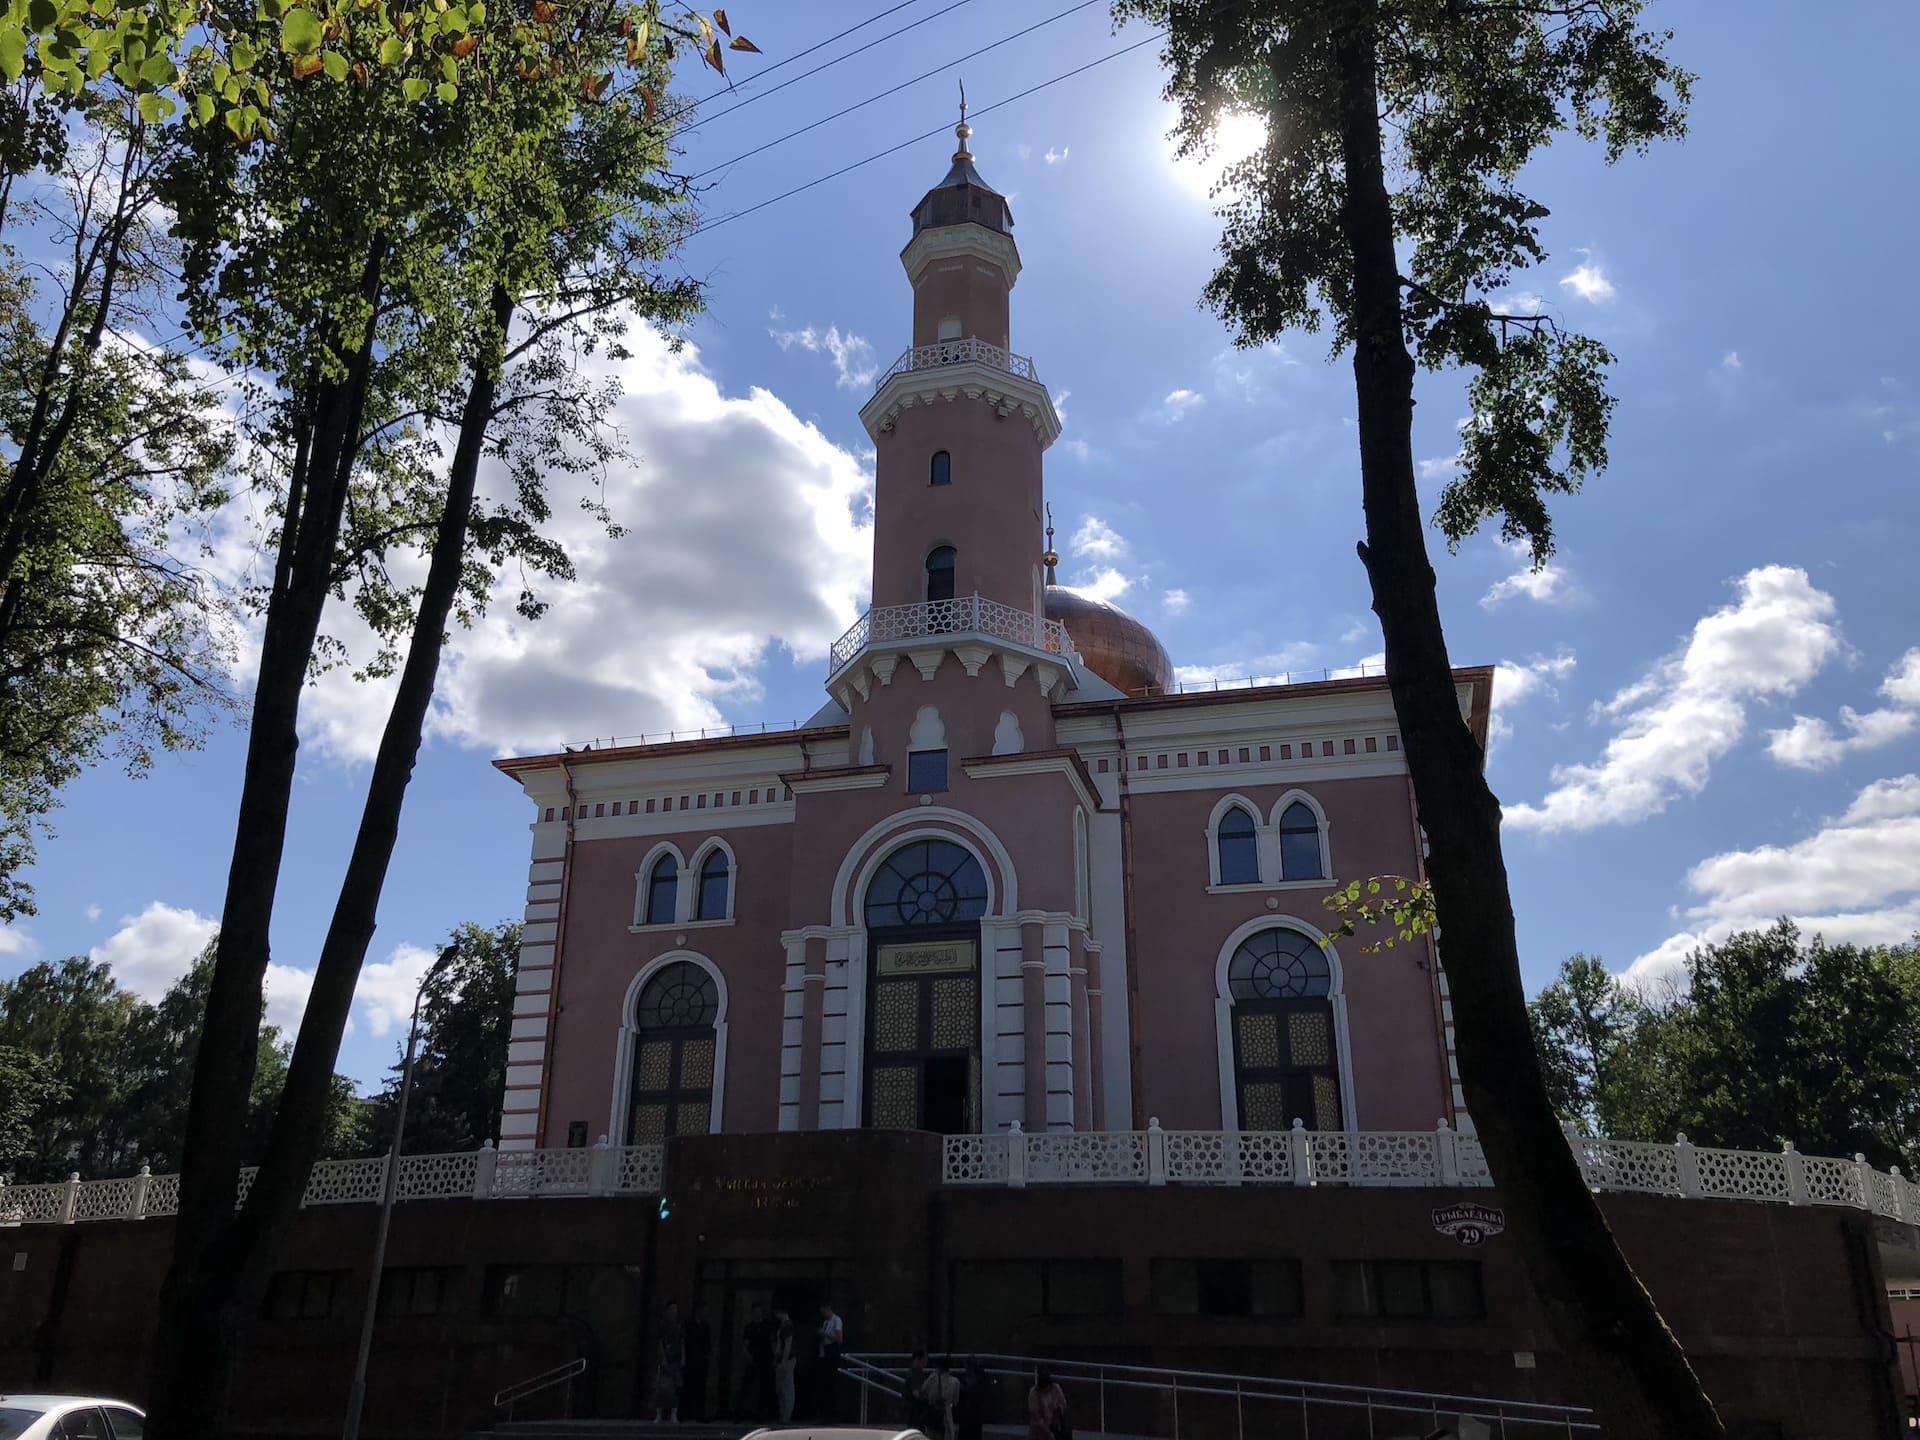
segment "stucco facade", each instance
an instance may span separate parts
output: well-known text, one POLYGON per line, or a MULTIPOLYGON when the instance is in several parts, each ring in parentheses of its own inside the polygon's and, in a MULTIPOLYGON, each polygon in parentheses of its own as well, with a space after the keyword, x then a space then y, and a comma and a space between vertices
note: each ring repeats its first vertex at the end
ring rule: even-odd
MULTIPOLYGON (((1190 1128, 1422 1130, 1466 1123, 1450 1071, 1446 986, 1429 945, 1372 955, 1324 935, 1335 881, 1421 874, 1421 838, 1385 679, 1365 677, 1194 694, 1171 693, 1163 648, 1134 620, 1053 587, 1042 461, 1061 424, 1032 361, 1010 353, 1011 291, 1021 269, 1007 204, 974 170, 963 124, 951 171, 917 206, 902 261, 913 292, 913 345, 860 411, 876 448, 873 608, 832 651, 822 712, 793 732, 499 760, 536 808, 502 1142, 507 1148, 650 1140, 672 1134, 895 1128, 944 1130, 1190 1128)), ((1484 741, 1491 671, 1459 672, 1462 711, 1484 741)))

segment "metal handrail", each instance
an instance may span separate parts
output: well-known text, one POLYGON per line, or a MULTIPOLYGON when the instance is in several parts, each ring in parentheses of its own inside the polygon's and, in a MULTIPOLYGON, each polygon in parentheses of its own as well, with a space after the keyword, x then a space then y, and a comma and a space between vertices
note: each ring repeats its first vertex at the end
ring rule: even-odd
POLYGON ((588 1368, 588 1362, 583 1356, 495 1392, 492 1406, 497 1410, 504 1407, 508 1410, 508 1420, 512 1419, 514 1405, 531 1396, 562 1384, 567 1384, 567 1410, 570 1418, 571 1402, 571 1381, 588 1368))
MULTIPOLYGON (((1180 1396, 1211 1395, 1235 1399, 1237 1424, 1244 1430, 1244 1400, 1298 1401, 1304 1414, 1307 1405, 1366 1411, 1370 1425, 1373 1414, 1425 1414, 1438 1421, 1442 1414, 1492 1422, 1504 1436, 1507 1425, 1550 1426, 1569 1435, 1600 1431, 1587 1407, 1433 1392, 1204 1371, 972 1352, 989 1376, 1025 1377, 1044 1364, 1058 1380, 1097 1384, 1100 1432, 1106 1431, 1105 1387, 1166 1392, 1171 1396, 1174 1440, 1180 1438, 1180 1396)), ((843 1356, 843 1369, 862 1386, 863 1419, 866 1389, 888 1389, 872 1377, 881 1376, 897 1384, 904 1376, 896 1368, 911 1357, 878 1353, 843 1356)))

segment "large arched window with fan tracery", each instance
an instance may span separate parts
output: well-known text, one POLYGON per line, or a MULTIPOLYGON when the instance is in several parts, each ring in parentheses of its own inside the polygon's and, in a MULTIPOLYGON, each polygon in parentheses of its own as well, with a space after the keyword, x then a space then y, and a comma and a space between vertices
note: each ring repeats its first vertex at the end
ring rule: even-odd
POLYGON ((979 923, 988 906, 988 881, 979 859, 961 845, 938 838, 908 841, 888 855, 869 881, 862 906, 871 952, 864 1122, 873 1127, 923 1129, 943 1133, 969 1133, 979 1129, 980 1056, 979 923))
POLYGON ((1297 1117, 1311 1130, 1343 1129, 1336 1033, 1331 999, 1333 971, 1329 957, 1314 938, 1292 928, 1277 926, 1253 933, 1235 949, 1227 968, 1228 998, 1231 1002, 1234 1073, 1240 1129, 1251 1131, 1286 1130, 1297 1117))
POLYGON ((719 993, 713 975, 700 965, 686 960, 665 964, 641 987, 632 1016, 634 1043, 626 1144, 660 1141, 672 1135, 707 1134, 711 1126, 716 1057, 716 1022, 719 1016, 719 993))

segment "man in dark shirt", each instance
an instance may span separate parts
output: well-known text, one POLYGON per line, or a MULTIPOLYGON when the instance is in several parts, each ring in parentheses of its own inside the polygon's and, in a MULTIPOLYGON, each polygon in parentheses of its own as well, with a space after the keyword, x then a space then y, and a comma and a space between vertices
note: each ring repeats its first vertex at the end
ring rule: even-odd
POLYGON ((693 1423, 704 1423, 711 1352, 712 1334, 704 1306, 697 1306, 684 1332, 684 1358, 685 1372, 681 1407, 683 1418, 693 1423))
POLYGON ((751 1305, 749 1321, 744 1328, 744 1369, 738 1391, 740 1406, 746 1418, 757 1421, 770 1419, 772 1382, 772 1327, 761 1304, 751 1305))

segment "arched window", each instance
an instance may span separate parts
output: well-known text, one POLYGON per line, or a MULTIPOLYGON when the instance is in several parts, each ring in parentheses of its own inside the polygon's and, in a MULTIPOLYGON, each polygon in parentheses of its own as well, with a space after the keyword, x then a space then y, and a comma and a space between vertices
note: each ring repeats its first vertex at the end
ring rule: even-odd
POLYGON ((665 853, 656 861, 648 876, 644 923, 651 925, 672 924, 676 918, 679 865, 675 855, 665 853))
POLYGON ((698 886, 695 918, 701 920, 718 920, 727 918, 731 875, 728 853, 716 845, 707 855, 701 865, 698 886))
POLYGON ((951 456, 947 450, 939 450, 932 455, 930 467, 930 485, 943 486, 951 483, 951 456))
POLYGON ((1281 879, 1288 880, 1323 879, 1326 875, 1319 819, 1311 807, 1302 801, 1294 801, 1282 814, 1279 827, 1281 858, 1281 879))
POLYGON ((663 1140, 669 1136, 708 1133, 711 1125, 716 1053, 715 1023, 719 1012, 718 990, 713 977, 704 967, 684 960, 662 966, 640 990, 633 1017, 635 1033, 626 1144, 639 1144, 663 1140))
POLYGON ((950 840, 912 840, 890 854, 869 880, 863 914, 873 938, 867 1020, 865 1123, 871 1127, 920 1129, 948 1134, 976 1132, 980 1124, 980 1002, 977 922, 987 907, 987 880, 978 859, 950 840))
POLYGON ((926 558, 926 597, 929 602, 951 600, 955 594, 955 576, 956 552, 953 546, 939 546, 930 551, 926 558))
POLYGON ((869 929, 959 924, 977 920, 986 912, 987 881, 978 861, 965 849, 949 841, 925 840, 911 843, 895 851, 880 867, 869 884, 865 902, 865 920, 869 929))
POLYGON ((1260 881, 1256 825, 1253 817, 1245 810, 1236 805, 1221 818, 1216 833, 1218 883, 1222 885, 1256 884, 1260 881))
POLYGON ((1313 938, 1289 928, 1277 927, 1256 932, 1235 949, 1227 967, 1228 990, 1232 1005, 1232 1035, 1235 1081, 1240 1129, 1251 1131, 1286 1130, 1297 1117, 1311 1130, 1342 1129, 1338 1060, 1330 992, 1332 972, 1328 957, 1313 938))

